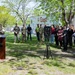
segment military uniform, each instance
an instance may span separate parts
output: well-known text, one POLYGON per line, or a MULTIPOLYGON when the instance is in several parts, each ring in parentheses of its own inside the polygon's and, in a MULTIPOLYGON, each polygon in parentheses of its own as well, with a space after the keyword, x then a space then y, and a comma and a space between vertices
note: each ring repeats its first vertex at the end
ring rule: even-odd
POLYGON ((40 41, 44 41, 44 28, 42 27, 39 28, 40 37, 40 41))
POLYGON ((0 35, 4 34, 4 29, 0 23, 0 35))
POLYGON ((14 42, 15 44, 17 39, 19 43, 20 39, 19 41, 19 36, 20 28, 17 26, 15 26, 13 30, 14 32, 14 42))
POLYGON ((26 28, 24 27, 21 28, 22 38, 22 42, 26 40, 26 28))

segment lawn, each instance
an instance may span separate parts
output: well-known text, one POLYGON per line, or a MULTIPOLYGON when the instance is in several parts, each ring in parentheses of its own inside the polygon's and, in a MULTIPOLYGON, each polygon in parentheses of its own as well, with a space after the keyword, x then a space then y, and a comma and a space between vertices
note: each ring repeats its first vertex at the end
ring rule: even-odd
MULTIPOLYGON (((32 41, 29 40, 24 43, 23 44, 20 40, 20 43, 18 43, 14 44, 14 37, 13 33, 6 33, 6 59, 0 62, 0 75, 75 75, 75 51, 74 47, 71 51, 69 48, 68 52, 62 52, 61 49, 58 48, 54 45, 50 45, 50 47, 52 54, 53 59, 49 56, 49 59, 46 59, 45 54, 46 56, 46 51, 45 47, 46 47, 44 43, 42 44, 39 43, 36 39, 36 37, 33 37, 32 41)), ((49 51, 49 55, 50 55, 50 49, 49 51)))

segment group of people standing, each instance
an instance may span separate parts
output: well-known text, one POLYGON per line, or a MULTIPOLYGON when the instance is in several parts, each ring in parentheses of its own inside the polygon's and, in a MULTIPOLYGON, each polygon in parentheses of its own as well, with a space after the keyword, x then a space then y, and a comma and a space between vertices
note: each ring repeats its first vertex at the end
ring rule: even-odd
MULTIPOLYGON (((70 49, 71 48, 72 48, 73 43, 75 46, 75 33, 74 26, 73 25, 63 26, 58 25, 54 26, 55 25, 51 25, 50 28, 50 37, 49 42, 52 44, 56 44, 56 46, 62 48, 63 51, 67 51, 68 45, 70 49)), ((46 39, 45 36, 44 31, 45 33, 44 29, 46 26, 46 24, 43 28, 42 24, 39 25, 38 23, 37 26, 35 30, 36 32, 37 40, 40 41, 44 41, 46 39)))
MULTIPOLYGON (((56 44, 56 46, 60 46, 60 48, 63 48, 63 51, 67 51, 68 46, 68 44, 71 49, 72 47, 72 43, 73 45, 72 38, 73 36, 74 40, 74 45, 75 43, 75 31, 73 25, 64 26, 56 25, 57 26, 51 25, 50 28, 50 37, 49 42, 52 44, 56 44)), ((46 26, 47 25, 43 26, 41 25, 43 24, 37 24, 37 26, 35 30, 37 39, 39 42, 43 42, 45 39, 45 35, 44 37, 45 33, 44 35, 44 29, 46 26)), ((29 24, 27 28, 26 28, 24 24, 23 27, 21 29, 22 38, 22 42, 26 40, 26 39, 29 40, 29 39, 32 40, 31 31, 32 33, 32 28, 31 28, 29 24), (24 37, 28 36, 27 37, 27 38, 24 37), (27 34, 27 35, 26 36, 26 34, 27 34)), ((13 30, 14 32, 14 36, 15 36, 14 41, 15 43, 17 38, 19 42, 19 35, 20 29, 17 25, 17 22, 16 25, 13 30)))
POLYGON ((60 48, 64 48, 61 50, 66 51, 67 51, 68 46, 69 44, 69 48, 72 48, 72 44, 73 44, 72 40, 74 40, 74 44, 75 44, 75 33, 74 26, 73 25, 65 26, 56 26, 56 28, 53 24, 51 27, 51 34, 50 38, 51 36, 50 41, 52 43, 54 43, 54 38, 55 40, 55 42, 56 46, 60 46, 60 48), (73 38, 74 36, 74 39, 71 38, 73 38))
POLYGON ((42 24, 37 24, 37 26, 35 30, 37 39, 40 43, 40 41, 43 42, 44 40, 44 30, 42 24))
POLYGON ((29 26, 31 25, 28 25, 27 29, 24 24, 20 30, 20 28, 17 24, 16 22, 14 29, 13 27, 14 35, 14 43, 16 43, 17 39, 19 43, 20 39, 19 35, 20 36, 19 34, 21 30, 22 38, 22 42, 26 41, 26 39, 29 40, 29 39, 32 40, 31 34, 32 30, 33 29, 29 26), (26 37, 27 34, 27 39, 26 37))

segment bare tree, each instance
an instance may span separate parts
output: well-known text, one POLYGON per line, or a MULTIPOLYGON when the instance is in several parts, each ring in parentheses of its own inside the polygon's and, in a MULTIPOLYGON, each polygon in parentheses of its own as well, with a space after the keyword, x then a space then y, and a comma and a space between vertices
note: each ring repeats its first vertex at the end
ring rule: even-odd
POLYGON ((11 11, 12 13, 13 11, 22 22, 26 27, 26 23, 27 19, 29 16, 30 15, 34 12, 33 11, 37 6, 37 2, 35 3, 33 7, 28 7, 29 3, 33 1, 34 0, 7 0, 4 2, 11 11))

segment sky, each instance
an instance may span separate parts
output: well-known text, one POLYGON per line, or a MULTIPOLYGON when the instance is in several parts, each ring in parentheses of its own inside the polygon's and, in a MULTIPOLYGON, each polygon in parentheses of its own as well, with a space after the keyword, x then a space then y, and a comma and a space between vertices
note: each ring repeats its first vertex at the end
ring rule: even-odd
POLYGON ((2 5, 2 1, 6 1, 4 0, 0 0, 0 7, 2 5))
POLYGON ((26 6, 30 8, 31 6, 31 8, 35 6, 36 5, 37 5, 36 8, 40 3, 39 2, 37 3, 33 1, 31 2, 26 6))
MULTIPOLYGON (((31 8, 35 6, 36 4, 37 6, 41 3, 37 2, 39 3, 36 3, 35 0, 32 1, 26 6, 30 8, 31 6, 31 8)), ((6 0, 0 0, 0 7, 3 3, 1 2, 6 0)))

